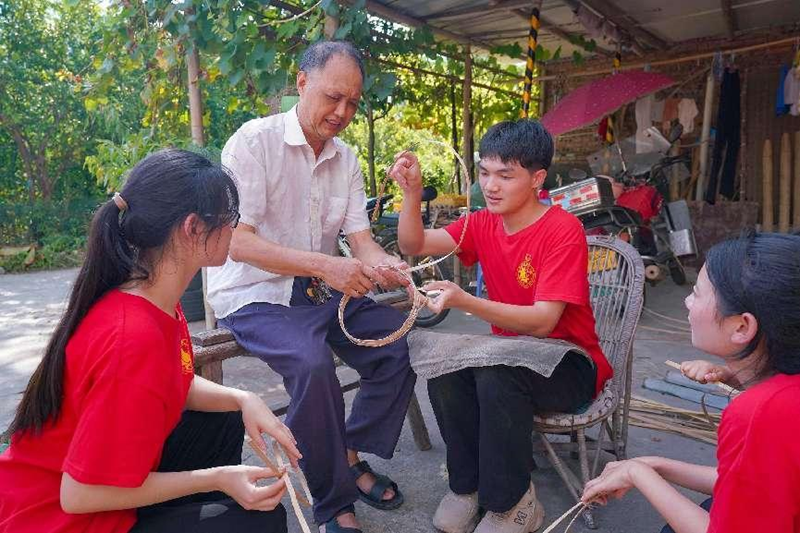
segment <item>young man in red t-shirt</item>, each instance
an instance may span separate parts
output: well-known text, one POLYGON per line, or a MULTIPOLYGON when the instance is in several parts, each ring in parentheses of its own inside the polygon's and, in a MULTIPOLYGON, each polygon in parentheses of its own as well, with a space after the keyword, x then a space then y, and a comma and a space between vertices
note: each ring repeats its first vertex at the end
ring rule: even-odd
POLYGON ((487 131, 480 143, 480 185, 488 207, 441 229, 423 229, 419 211, 422 187, 419 163, 413 154, 403 153, 389 172, 403 190, 404 200, 399 223, 399 246, 408 255, 445 255, 459 243, 465 223, 467 227, 458 255, 467 266, 479 261, 483 268, 489 299, 474 297, 451 282, 436 282, 425 288, 442 291, 431 304, 436 311, 446 308, 459 308, 491 323, 494 335, 525 335, 563 339, 584 348, 590 359, 574 351, 566 355, 548 379, 525 367, 494 366, 469 368, 429 380, 429 394, 446 447, 450 489, 435 512, 434 525, 446 533, 466 533, 477 522, 479 505, 487 511, 476 528, 476 533, 528 533, 539 528, 545 515, 530 479, 532 422, 535 412, 573 412, 590 403, 613 373, 598 344, 589 297, 587 274, 588 252, 582 226, 575 217, 555 206, 542 205, 537 198, 553 156, 553 139, 538 121, 523 120, 498 123, 487 131))

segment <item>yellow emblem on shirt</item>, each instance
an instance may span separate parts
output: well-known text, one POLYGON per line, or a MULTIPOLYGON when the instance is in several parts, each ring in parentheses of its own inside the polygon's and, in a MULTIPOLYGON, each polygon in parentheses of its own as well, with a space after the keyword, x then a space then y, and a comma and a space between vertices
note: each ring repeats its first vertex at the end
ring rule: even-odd
POLYGON ((524 259, 517 268, 516 273, 517 280, 520 286, 526 289, 530 288, 535 284, 537 272, 531 263, 531 256, 527 253, 524 259))
POLYGON ((181 340, 181 364, 183 373, 192 374, 194 370, 192 358, 191 353, 191 348, 188 339, 185 338, 181 340))

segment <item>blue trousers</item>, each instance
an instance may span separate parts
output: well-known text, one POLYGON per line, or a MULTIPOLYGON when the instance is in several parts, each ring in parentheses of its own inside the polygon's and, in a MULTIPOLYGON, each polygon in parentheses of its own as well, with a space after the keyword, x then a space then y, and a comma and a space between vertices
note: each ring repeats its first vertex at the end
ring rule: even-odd
MULTIPOLYGON (((332 300, 316 306, 306 294, 309 278, 295 278, 290 307, 266 303, 251 303, 219 321, 221 325, 231 330, 239 344, 249 352, 257 356, 283 377, 285 387, 291 399, 285 421, 294 434, 303 457, 301 464, 314 500, 314 517, 317 523, 325 523, 358 499, 358 492, 346 458, 346 449, 369 453, 388 459, 392 457, 402 426, 416 378, 409 364, 407 344, 405 338, 380 348, 357 347, 345 337, 338 323, 337 308, 342 295, 335 291, 332 300), (349 418, 345 421, 344 400, 336 374, 331 349, 348 365, 360 374, 361 385, 354 400, 349 418)), ((359 338, 379 338, 397 330, 405 319, 399 311, 365 298, 349 301, 345 315, 345 324, 350 333, 359 338)))

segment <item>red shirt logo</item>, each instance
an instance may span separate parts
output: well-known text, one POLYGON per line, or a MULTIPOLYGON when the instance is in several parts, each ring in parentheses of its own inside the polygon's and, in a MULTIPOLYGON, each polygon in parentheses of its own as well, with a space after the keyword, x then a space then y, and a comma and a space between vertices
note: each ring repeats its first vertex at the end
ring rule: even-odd
POLYGON ((191 352, 191 348, 189 343, 189 339, 183 338, 181 341, 181 360, 182 370, 184 374, 191 374, 194 370, 191 352))
POLYGON ((522 288, 529 289, 535 284, 537 274, 535 269, 531 263, 531 254, 526 254, 524 259, 518 266, 516 270, 516 277, 519 284, 522 288))

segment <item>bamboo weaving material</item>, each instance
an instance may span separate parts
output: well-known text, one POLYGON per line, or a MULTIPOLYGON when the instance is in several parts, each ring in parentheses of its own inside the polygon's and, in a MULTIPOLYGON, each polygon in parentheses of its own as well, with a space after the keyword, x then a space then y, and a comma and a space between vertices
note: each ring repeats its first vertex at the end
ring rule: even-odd
POLYGON ((248 437, 246 441, 263 462, 276 473, 283 471, 283 474, 279 478, 284 480, 291 500, 292 506, 303 533, 311 533, 300 506, 301 504, 307 507, 311 506, 312 497, 306 481, 305 477, 300 469, 294 469, 288 461, 283 459, 284 453, 277 441, 273 441, 272 445, 275 458, 274 464, 264 450, 261 449, 248 437), (290 476, 290 472, 296 475, 303 489, 305 496, 298 491, 294 486, 290 476))
MULTIPOLYGON (((402 270, 393 265, 377 265, 376 269, 396 272, 406 278, 413 289, 412 307, 405 321, 397 331, 380 339, 358 339, 348 332, 344 323, 344 312, 347 304, 351 297, 345 293, 340 301, 338 309, 338 320, 343 333, 355 345, 369 347, 381 347, 396 341, 407 333, 412 327, 417 316, 424 306, 428 304, 428 297, 419 290, 415 283, 411 274, 417 271, 429 268, 453 256, 458 250, 464 239, 469 221, 471 201, 470 188, 470 183, 467 183, 467 209, 464 223, 459 240, 454 249, 446 255, 436 260, 424 261, 418 265, 402 270)), ((461 166, 465 179, 469 182, 470 173, 460 154, 449 145, 435 139, 427 139, 423 141, 442 146, 451 151, 461 166)), ((381 186, 378 202, 379 203, 388 177, 388 170, 381 186)), ((378 204, 376 204, 373 220, 379 208, 378 204)), ((411 150, 411 149, 403 151, 398 158, 411 150)))

